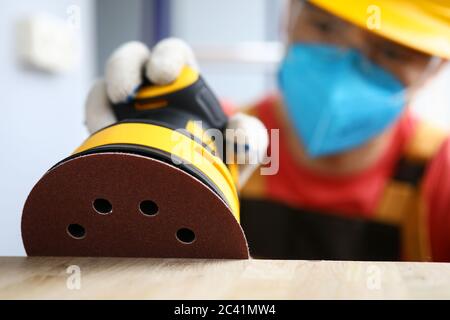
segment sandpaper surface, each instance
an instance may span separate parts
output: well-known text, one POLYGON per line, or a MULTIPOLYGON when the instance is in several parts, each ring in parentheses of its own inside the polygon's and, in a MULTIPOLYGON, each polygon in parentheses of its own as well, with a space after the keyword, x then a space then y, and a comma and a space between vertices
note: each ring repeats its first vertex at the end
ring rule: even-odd
POLYGON ((27 254, 31 256, 94 256, 117 257, 138 257, 244 259, 248 258, 248 249, 244 234, 239 224, 221 198, 200 181, 187 173, 167 163, 143 156, 123 153, 100 153, 78 157, 63 163, 49 171, 36 185, 28 197, 24 208, 22 220, 22 237, 27 254), (155 204, 152 215, 144 215, 141 206, 142 202, 155 204), (104 212, 97 212, 96 201, 103 205, 104 212))

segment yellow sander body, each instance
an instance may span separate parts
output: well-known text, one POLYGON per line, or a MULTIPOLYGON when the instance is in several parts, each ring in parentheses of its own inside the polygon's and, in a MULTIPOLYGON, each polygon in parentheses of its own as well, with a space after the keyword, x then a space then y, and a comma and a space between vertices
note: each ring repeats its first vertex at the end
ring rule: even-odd
POLYGON ((239 202, 236 187, 236 167, 224 165, 224 143, 218 143, 207 133, 207 129, 224 130, 228 120, 217 100, 199 74, 186 66, 179 78, 168 86, 143 85, 132 101, 112 106, 119 122, 92 134, 73 154, 50 169, 33 188, 25 204, 22 219, 22 237, 27 254, 33 256, 108 256, 131 257, 217 258, 243 259, 249 256, 246 239, 239 223, 239 202))

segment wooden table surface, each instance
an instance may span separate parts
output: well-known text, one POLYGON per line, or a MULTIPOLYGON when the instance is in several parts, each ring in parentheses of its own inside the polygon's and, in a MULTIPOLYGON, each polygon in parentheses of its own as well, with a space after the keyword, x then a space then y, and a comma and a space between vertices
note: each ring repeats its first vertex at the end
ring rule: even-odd
POLYGON ((45 258, 3 257, 0 261, 0 298, 5 299, 365 299, 369 298, 404 299, 450 298, 450 264, 409 263, 334 262, 330 261, 286 261, 256 260, 240 261, 155 259, 81 258, 45 258))

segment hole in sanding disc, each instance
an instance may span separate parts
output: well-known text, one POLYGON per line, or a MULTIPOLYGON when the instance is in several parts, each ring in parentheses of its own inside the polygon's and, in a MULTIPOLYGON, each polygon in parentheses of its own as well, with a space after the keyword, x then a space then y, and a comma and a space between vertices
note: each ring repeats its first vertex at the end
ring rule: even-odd
POLYGON ((185 244, 190 244, 194 242, 196 237, 195 238, 195 233, 191 230, 187 228, 182 228, 178 230, 176 234, 176 238, 181 242, 185 244))
POLYGON ((85 237, 86 233, 85 228, 82 226, 78 224, 71 224, 67 227, 67 231, 70 236, 78 240, 78 239, 82 239, 85 237))
POLYGON ((112 205, 108 200, 104 199, 97 199, 93 202, 93 206, 95 210, 99 213, 104 215, 108 214, 112 212, 112 205))
POLYGON ((153 216, 157 214, 158 214, 159 209, 156 203, 150 200, 146 200, 141 202, 139 207, 142 214, 146 215, 147 216, 153 216))

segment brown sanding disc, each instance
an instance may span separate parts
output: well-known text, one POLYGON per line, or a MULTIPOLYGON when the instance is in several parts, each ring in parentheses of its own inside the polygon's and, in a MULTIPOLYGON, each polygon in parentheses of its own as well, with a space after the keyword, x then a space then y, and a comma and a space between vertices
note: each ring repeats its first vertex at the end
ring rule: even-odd
POLYGON ((78 157, 63 163, 49 171, 35 186, 27 199, 22 216, 22 237, 27 254, 31 256, 95 256, 118 257, 139 257, 245 259, 249 256, 247 244, 244 234, 239 224, 221 198, 203 183, 189 174, 171 165, 158 160, 138 155, 119 153, 100 153, 78 157))

